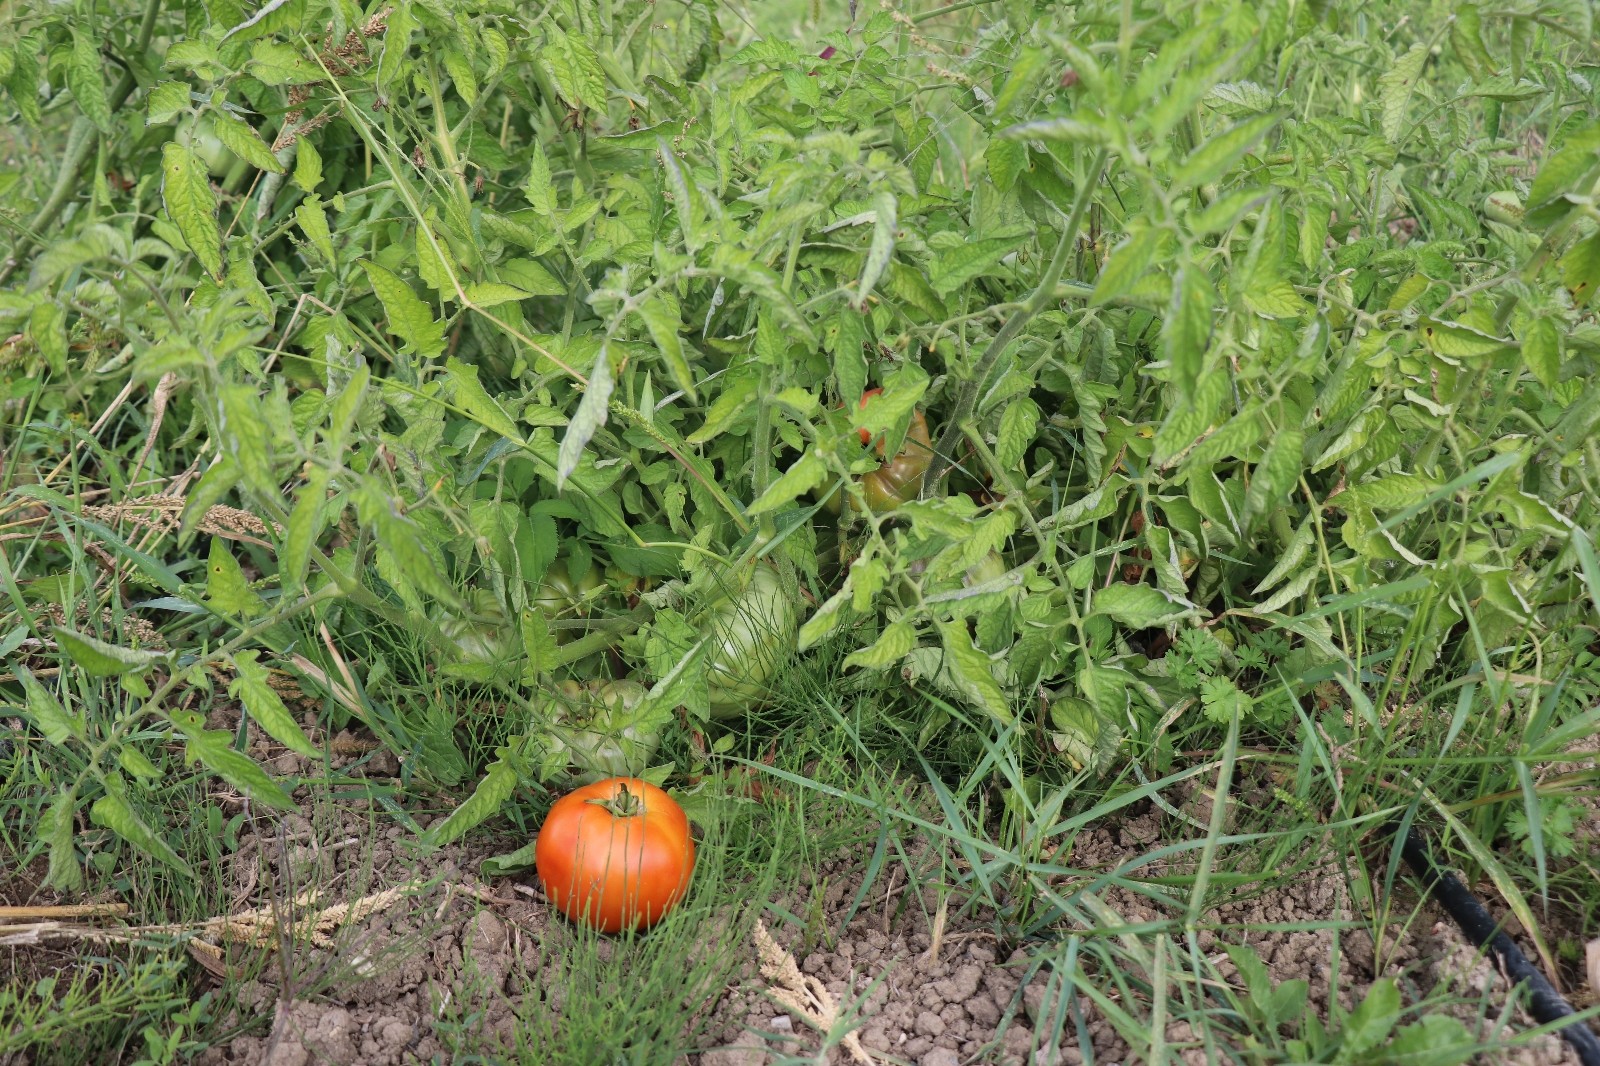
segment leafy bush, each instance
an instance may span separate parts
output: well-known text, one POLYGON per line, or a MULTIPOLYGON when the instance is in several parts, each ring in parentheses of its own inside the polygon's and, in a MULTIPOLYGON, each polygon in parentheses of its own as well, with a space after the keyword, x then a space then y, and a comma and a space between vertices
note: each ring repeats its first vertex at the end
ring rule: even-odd
POLYGON ((1587 5, 1358 10, 1315 4, 1001 3, 910 12, 886 2, 819 43, 757 37, 713 4, 565 1, 539 10, 481 0, 243 6, 33 7, 0 40, 9 104, 49 166, 8 171, 9 202, 56 178, 15 239, 1 303, 8 410, 7 585, 18 707, 51 749, 64 785, 36 821, 57 885, 76 884, 75 811, 179 866, 128 784, 170 773, 140 741, 163 737, 260 804, 288 804, 282 787, 192 706, 224 685, 257 724, 293 751, 316 751, 291 705, 309 694, 332 724, 365 723, 417 774, 452 786, 489 765, 438 841, 489 817, 522 781, 585 771, 583 732, 655 738, 674 724, 746 716, 773 695, 794 652, 843 644, 845 668, 931 693, 918 725, 924 744, 960 718, 1026 747, 1047 774, 1097 770, 1161 743, 1172 716, 1269 733, 1313 712, 1330 682, 1373 723, 1440 666, 1556 678, 1594 637, 1595 328, 1587 312, 1600 264, 1588 197, 1600 172, 1595 90, 1576 58, 1591 32, 1587 5), (611 677, 639 679, 646 693, 607 703, 579 685, 611 677), (887 495, 866 485, 896 455, 904 464, 887 495), (1382 664, 1373 701, 1348 663, 1382 664))

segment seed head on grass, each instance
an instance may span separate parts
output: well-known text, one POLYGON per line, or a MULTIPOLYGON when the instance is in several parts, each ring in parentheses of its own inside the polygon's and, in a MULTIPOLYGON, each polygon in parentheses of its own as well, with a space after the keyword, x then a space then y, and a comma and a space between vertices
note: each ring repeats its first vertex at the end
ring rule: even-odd
MULTIPOLYGON (((187 501, 185 497, 172 495, 152 495, 107 505, 87 505, 83 507, 84 515, 106 523, 125 521, 137 527, 164 532, 176 532, 187 501)), ((199 532, 239 539, 241 534, 268 535, 268 526, 262 519, 247 511, 223 505, 214 505, 207 509, 198 526, 199 532)))

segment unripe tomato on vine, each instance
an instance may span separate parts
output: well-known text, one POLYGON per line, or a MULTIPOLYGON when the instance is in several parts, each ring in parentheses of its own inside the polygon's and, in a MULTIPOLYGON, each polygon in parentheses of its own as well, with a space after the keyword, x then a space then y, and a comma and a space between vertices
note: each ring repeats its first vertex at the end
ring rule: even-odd
POLYGON ((772 680, 794 653, 799 617, 798 602, 776 569, 764 562, 739 573, 727 573, 723 593, 693 620, 713 638, 708 652, 707 677, 710 715, 717 719, 731 719, 746 713, 769 697, 772 680))

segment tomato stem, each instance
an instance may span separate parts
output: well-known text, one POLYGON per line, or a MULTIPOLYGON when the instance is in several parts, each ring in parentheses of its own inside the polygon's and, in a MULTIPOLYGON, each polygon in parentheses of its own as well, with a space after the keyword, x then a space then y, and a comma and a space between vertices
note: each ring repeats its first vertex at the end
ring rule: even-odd
POLYGON ((616 818, 629 818, 636 817, 645 813, 643 798, 629 790, 625 782, 619 784, 617 794, 611 797, 590 799, 587 802, 604 807, 616 818))

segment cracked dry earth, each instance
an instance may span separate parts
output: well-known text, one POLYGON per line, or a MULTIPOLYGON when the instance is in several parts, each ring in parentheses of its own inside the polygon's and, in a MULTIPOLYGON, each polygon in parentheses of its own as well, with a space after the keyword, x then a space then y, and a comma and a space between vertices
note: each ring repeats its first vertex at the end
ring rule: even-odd
MULTIPOLYGON (((515 1047, 514 1029, 533 1013, 561 1011, 560 971, 548 964, 568 934, 532 888, 532 875, 481 882, 475 876, 482 858, 515 848, 521 841, 475 839, 417 862, 406 831, 356 804, 307 806, 260 836, 245 838, 233 858, 234 900, 242 910, 262 905, 265 885, 322 885, 320 904, 366 897, 426 876, 431 886, 390 903, 339 930, 332 944, 271 952, 241 946, 208 967, 215 973, 233 966, 238 996, 234 1029, 255 1020, 239 1037, 198 1056, 199 1065, 376 1066, 453 1061, 460 1029, 515 1047)), ((912 871, 887 866, 856 908, 863 857, 835 857, 766 917, 774 938, 855 1024, 856 1048, 823 1047, 818 1033, 776 1003, 752 945, 737 952, 743 960, 687 1030, 683 1066, 773 1066, 793 1060, 960 1066, 977 1063, 1024 1064, 1126 1063, 1138 1061, 1120 1034, 1086 996, 1065 1004, 1046 967, 1029 966, 1029 951, 996 940, 990 911, 942 913, 932 854, 912 852, 912 871), (773 919, 778 913, 809 916, 806 930, 773 919)), ((1409 1002, 1439 985, 1454 993, 1455 1010, 1476 1035, 1489 1040, 1507 984, 1491 965, 1478 959, 1442 913, 1431 907, 1376 947, 1360 922, 1342 930, 1203 933, 1202 947, 1226 979, 1237 976, 1221 950, 1222 937, 1254 946, 1276 980, 1307 979, 1310 1009, 1325 1017, 1331 997, 1351 1008, 1377 976, 1396 976, 1409 1002), (1328 975, 1336 940, 1341 961, 1336 983, 1328 975)), ((1224 904, 1208 917, 1232 926, 1321 922, 1353 916, 1340 871, 1329 868, 1263 895, 1224 904)), ((1109 869, 1149 851, 1161 831, 1161 812, 1153 810, 1080 834, 1068 862, 1078 870, 1109 869)), ((1099 891, 1100 919, 1134 924, 1171 918, 1147 897, 1113 887, 1099 891)), ((1577 1063, 1559 1040, 1548 1038, 1483 1060, 1529 1066, 1577 1063)), ((1166 1031, 1172 1062, 1205 1063, 1209 1057, 1185 1022, 1166 1031)), ((1600 816, 1592 816, 1587 841, 1600 840, 1600 816)), ((368 769, 382 774, 385 762, 375 756, 368 769)))
MULTIPOLYGON (((929 871, 887 870, 853 910, 861 881, 860 858, 850 855, 822 865, 808 889, 780 902, 789 914, 812 914, 813 933, 772 923, 774 937, 858 1024, 859 1050, 874 1062, 946 1066, 970 1064, 1082 1064, 1085 1040, 1098 1064, 1134 1062, 1127 1042, 1085 997, 1076 1004, 1084 1032, 1065 1022, 1062 1048, 1049 1039, 1068 1007, 1044 970, 1029 968, 1027 951, 999 943, 987 912, 939 917, 939 894, 929 871)), ((245 1036, 200 1058, 202 1066, 263 1062, 271 1066, 449 1061, 450 1037, 436 1021, 448 1006, 479 1012, 478 1035, 498 1033, 511 1045, 512 1028, 531 1010, 559 1010, 559 994, 540 962, 564 932, 523 878, 481 884, 471 876, 481 858, 513 842, 451 849, 428 865, 440 885, 362 923, 342 947, 308 970, 324 986, 302 997, 287 997, 268 971, 241 991, 242 1008, 275 1018, 271 1031, 245 1036)), ((1310 984, 1310 1008, 1325 1017, 1331 996, 1351 1009, 1381 969, 1413 997, 1441 985, 1457 994, 1461 1019, 1487 1040, 1479 1006, 1500 1004, 1507 989, 1502 975, 1474 954, 1442 912, 1431 909, 1378 950, 1362 928, 1337 935, 1342 961, 1337 987, 1329 980, 1334 931, 1232 931, 1228 939, 1254 946, 1277 980, 1303 978, 1310 984)), ((690 1066, 771 1066, 822 1050, 818 1034, 775 1003, 752 948, 743 967, 732 974, 681 1062, 690 1066)), ((272 868, 280 879, 303 881, 310 873, 337 883, 370 876, 375 891, 404 867, 402 830, 390 827, 372 855, 301 842, 288 849, 244 845, 237 858, 241 870, 272 868)), ((1210 917, 1234 926, 1320 922, 1352 917, 1339 871, 1329 869, 1258 897, 1224 904, 1210 917)), ((1109 868, 1149 849, 1161 827, 1155 811, 1079 836, 1070 862, 1079 869, 1109 868)), ((1577 1063, 1561 1042, 1549 1037, 1529 1046, 1496 1052, 1492 1061, 1530 1066, 1577 1063)), ((1099 893, 1102 903, 1129 925, 1168 917, 1145 897, 1112 887, 1099 893)), ((1177 1023, 1166 1033, 1177 1062, 1209 1061, 1186 1024, 1177 1023)), ((1206 933, 1201 942, 1226 978, 1237 976, 1220 949, 1219 934, 1206 933)), ((841 1046, 825 1050, 824 1062, 863 1061, 841 1046)), ((360 833, 367 815, 345 810, 346 832, 360 833)), ((313 831, 308 821, 291 819, 287 829, 298 841, 313 831)))
MULTIPOLYGON (((919 907, 868 907, 839 929, 836 946, 803 954, 801 968, 822 980, 838 1001, 860 995, 860 1042, 874 1061, 940 1066, 980 1063, 1031 1064, 1129 1063, 1139 1061, 1125 1040, 1085 996, 1075 1004, 1085 1032, 1076 1032, 1056 983, 1030 967, 1028 952, 998 945, 984 914, 944 923, 934 951, 936 892, 928 888, 919 907), (1050 1038, 1060 1027, 1064 1032, 1059 1044, 1050 1038)), ((1509 985, 1492 965, 1480 959, 1443 912, 1430 905, 1408 934, 1384 945, 1381 968, 1365 930, 1344 930, 1339 939, 1343 962, 1338 988, 1330 986, 1334 931, 1231 931, 1228 941, 1252 945, 1277 981, 1300 978, 1309 982, 1309 1008, 1325 1019, 1331 997, 1350 1010, 1378 976, 1399 976, 1402 988, 1420 994, 1441 986, 1458 996, 1457 1015, 1486 1042, 1495 1035, 1480 1022, 1479 1005, 1503 1003, 1509 985)), ((794 1025, 768 1002, 759 980, 733 985, 715 1013, 723 1023, 722 1046, 702 1053, 704 1066, 770 1066, 817 1045, 794 1036, 794 1025)), ((1240 926, 1323 922, 1353 917, 1338 870, 1328 869, 1260 897, 1222 905, 1208 917, 1215 923, 1240 926)), ((1147 814, 1079 836, 1070 862, 1080 869, 1107 869, 1143 853, 1157 840, 1158 815, 1147 814)), ((1523 1048, 1497 1050, 1490 1061, 1525 1066, 1578 1064, 1562 1042, 1549 1036, 1523 1048)), ((1170 918, 1145 898, 1115 887, 1099 893, 1100 900, 1126 925, 1170 918)), ((1215 1061, 1185 1022, 1166 1030, 1170 1060, 1194 1065, 1215 1061)), ((822 900, 824 913, 843 916, 860 883, 847 862, 836 868, 822 900)), ((1226 979, 1238 978, 1215 933, 1203 933, 1200 941, 1226 979)), ((827 1061, 848 1062, 850 1057, 834 1051, 827 1061)), ((1525 1015, 1516 1017, 1519 1028, 1533 1024, 1525 1015)))

